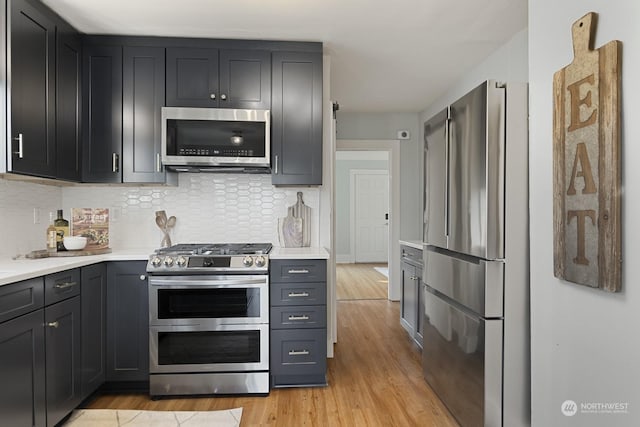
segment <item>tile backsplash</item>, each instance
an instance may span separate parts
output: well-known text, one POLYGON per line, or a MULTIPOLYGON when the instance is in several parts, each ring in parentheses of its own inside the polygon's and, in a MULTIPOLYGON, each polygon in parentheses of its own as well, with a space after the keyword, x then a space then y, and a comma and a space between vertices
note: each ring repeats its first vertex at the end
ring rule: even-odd
POLYGON ((172 243, 202 242, 271 242, 278 246, 277 218, 287 216, 287 207, 296 203, 296 192, 303 191, 305 204, 312 208, 311 245, 319 245, 319 203, 320 197, 318 188, 282 188, 271 185, 271 175, 233 174, 180 174, 178 187, 152 186, 100 186, 82 185, 62 188, 28 183, 0 180, 0 216, 6 238, 0 245, 0 256, 10 256, 36 249, 43 249, 45 232, 48 222, 48 212, 62 207, 68 220, 72 207, 106 207, 110 209, 110 247, 114 249, 143 248, 159 247, 163 234, 155 222, 155 210, 165 210, 168 216, 174 215, 178 218, 171 234, 172 243), (39 207, 41 214, 40 224, 33 224, 33 207, 39 207))

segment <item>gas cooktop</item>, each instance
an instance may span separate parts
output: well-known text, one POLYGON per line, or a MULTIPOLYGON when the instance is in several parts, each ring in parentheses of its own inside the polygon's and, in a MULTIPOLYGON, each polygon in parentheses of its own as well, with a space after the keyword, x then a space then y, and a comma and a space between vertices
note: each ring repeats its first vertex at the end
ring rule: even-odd
POLYGON ((268 243, 199 243, 195 244, 179 244, 157 250, 150 256, 146 271, 153 274, 171 274, 208 273, 213 274, 217 272, 224 273, 242 273, 259 274, 268 272, 268 254, 272 248, 272 244, 268 243))

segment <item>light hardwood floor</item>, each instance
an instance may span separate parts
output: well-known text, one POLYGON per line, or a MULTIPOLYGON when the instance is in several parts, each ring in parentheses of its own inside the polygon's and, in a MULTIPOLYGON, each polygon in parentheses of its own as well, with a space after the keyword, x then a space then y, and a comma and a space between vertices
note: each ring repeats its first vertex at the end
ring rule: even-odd
POLYGON ((458 425, 424 380, 422 375, 420 350, 408 337, 399 324, 399 303, 381 300, 338 301, 338 343, 335 347, 335 357, 328 360, 328 387, 275 389, 266 397, 230 397, 165 399, 152 401, 145 395, 136 394, 99 396, 88 404, 88 408, 108 408, 152 410, 215 410, 243 407, 241 427, 258 425, 292 427, 305 426, 338 427, 370 426, 375 427, 417 426, 424 427, 454 427, 458 425))
POLYGON ((360 263, 356 264, 336 264, 336 294, 338 300, 387 299, 388 293, 388 278, 374 269, 374 267, 387 267, 387 263, 378 263, 374 264, 370 263, 360 263))

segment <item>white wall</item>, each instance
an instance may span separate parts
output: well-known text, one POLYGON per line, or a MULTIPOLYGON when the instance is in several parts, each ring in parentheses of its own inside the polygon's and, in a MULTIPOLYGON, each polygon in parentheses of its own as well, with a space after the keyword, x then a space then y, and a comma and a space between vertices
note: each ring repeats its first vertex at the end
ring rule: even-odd
POLYGON ((640 293, 640 265, 635 258, 640 255, 640 224, 636 219, 640 214, 640 170, 634 165, 640 157, 640 120, 640 106, 636 101, 640 88, 640 33, 637 20, 640 16, 640 2, 633 0, 608 1, 604 0, 537 0, 529 2, 530 149, 531 265, 532 327, 532 420, 534 426, 640 426, 640 293), (552 190, 552 74, 572 61, 571 24, 591 10, 599 13, 595 44, 596 48, 614 39, 623 41, 622 82, 622 179, 624 192, 622 204, 623 260, 622 293, 611 294, 558 280, 553 277, 552 190), (593 414, 581 412, 581 403, 628 403, 627 414, 593 414), (578 413, 572 417, 563 416, 560 409, 564 400, 574 400, 578 405, 578 413))
POLYGON ((422 146, 419 134, 418 113, 354 113, 337 111, 337 139, 354 140, 392 140, 397 139, 397 130, 409 130, 411 135, 410 139, 401 141, 400 178, 401 191, 400 198, 401 209, 400 216, 400 238, 407 240, 421 239, 422 207, 420 200, 421 186, 420 158, 422 154, 422 146))

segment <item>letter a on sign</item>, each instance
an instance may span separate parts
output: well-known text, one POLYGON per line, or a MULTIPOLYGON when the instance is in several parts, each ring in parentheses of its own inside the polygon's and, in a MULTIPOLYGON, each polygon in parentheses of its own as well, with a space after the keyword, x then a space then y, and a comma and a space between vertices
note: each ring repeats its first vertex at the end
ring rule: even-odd
POLYGON ((591 12, 581 18, 572 25, 574 61, 554 74, 554 129, 553 142, 554 176, 554 272, 556 277, 572 282, 613 292, 620 291, 621 285, 620 156, 620 123, 621 42, 614 40, 595 50, 593 44, 597 15, 591 12))

